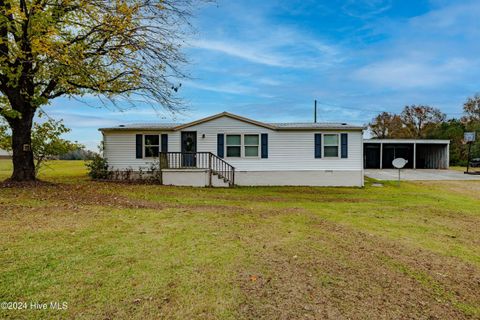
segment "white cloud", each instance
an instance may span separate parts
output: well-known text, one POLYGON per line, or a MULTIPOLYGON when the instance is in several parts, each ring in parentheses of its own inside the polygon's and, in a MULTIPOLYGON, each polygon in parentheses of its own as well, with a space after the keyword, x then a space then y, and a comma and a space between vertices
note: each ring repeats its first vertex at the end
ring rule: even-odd
POLYGON ((356 79, 369 82, 381 87, 388 87, 397 89, 435 87, 451 82, 457 81, 462 72, 469 67, 469 62, 461 58, 451 59, 443 63, 437 64, 429 62, 425 62, 406 59, 394 59, 371 64, 361 68, 353 74, 356 79))
POLYGON ((159 119, 165 119, 170 115, 160 109, 157 110, 150 106, 145 106, 147 107, 139 107, 131 108, 124 110, 111 111, 107 113, 110 116, 120 117, 127 116, 150 117, 156 118, 159 119))
POLYGON ((100 117, 82 114, 77 113, 61 112, 48 112, 49 116, 57 120, 63 120, 67 127, 84 128, 95 128, 111 126, 118 125, 121 121, 116 120, 106 117, 100 117))
POLYGON ((392 6, 392 0, 348 0, 342 8, 343 12, 350 16, 357 18, 363 19, 367 19, 376 16, 389 10, 392 6))
POLYGON ((267 77, 262 77, 255 80, 257 81, 257 82, 264 85, 271 86, 278 86, 283 84, 283 82, 276 79, 274 79, 267 77))
POLYGON ((212 84, 206 84, 205 81, 198 81, 194 82, 190 81, 185 83, 186 88, 190 87, 198 89, 203 90, 222 93, 235 94, 240 95, 247 94, 251 94, 255 91, 254 88, 238 84, 230 83, 214 85, 212 84))
POLYGON ((266 65, 270 66, 281 67, 290 67, 293 66, 280 56, 277 56, 273 54, 264 53, 254 49, 248 45, 243 45, 225 42, 221 41, 209 40, 196 40, 198 41, 193 41, 192 45, 196 48, 220 52, 228 55, 246 60, 252 62, 266 65))
POLYGON ((317 68, 330 66, 341 61, 341 54, 342 50, 337 46, 307 35, 305 33, 290 27, 280 26, 272 26, 268 22, 257 19, 254 24, 246 27, 247 31, 251 29, 257 31, 253 34, 250 33, 233 35, 221 33, 218 35, 207 38, 193 40, 189 42, 193 48, 217 52, 233 57, 250 62, 271 67, 290 68, 317 68))
POLYGON ((290 38, 286 34, 285 37, 278 41, 274 39, 260 43, 253 41, 247 41, 240 43, 224 40, 195 40, 190 42, 193 48, 218 52, 233 57, 254 63, 272 67, 289 68, 317 68, 328 67, 341 61, 340 53, 338 49, 332 46, 313 40, 306 40, 290 38))
POLYGON ((424 15, 410 19, 411 26, 418 29, 421 33, 425 30, 436 30, 437 32, 456 33, 472 33, 479 34, 480 31, 478 27, 478 17, 480 14, 480 2, 476 0, 472 1, 456 2, 447 6, 443 6, 437 10, 433 10, 424 15))
POLYGON ((367 46, 361 54, 369 60, 352 72, 352 79, 376 86, 380 90, 386 88, 412 96, 421 91, 427 89, 440 95, 445 93, 453 87, 460 86, 466 89, 473 86, 476 81, 475 71, 480 65, 480 46, 478 41, 472 41, 480 35, 480 31, 478 27, 478 15, 480 15, 480 1, 464 1, 444 5, 423 15, 417 16, 405 21, 390 21, 376 25, 375 31, 385 36, 387 40, 367 46))

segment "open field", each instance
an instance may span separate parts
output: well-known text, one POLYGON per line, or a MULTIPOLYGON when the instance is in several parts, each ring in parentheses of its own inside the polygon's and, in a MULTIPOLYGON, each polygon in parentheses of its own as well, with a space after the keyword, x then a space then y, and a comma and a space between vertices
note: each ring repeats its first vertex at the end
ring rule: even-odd
MULTIPOLYGON (((480 181, 404 182, 400 187, 387 181, 383 187, 373 187, 370 180, 365 188, 270 187, 265 188, 203 189, 97 182, 86 179, 82 161, 58 162, 42 172, 41 178, 55 183, 35 188, 0 188, 0 301, 68 302, 67 310, 0 310, 0 318, 155 319, 416 319, 480 319, 480 181)), ((0 161, 0 179, 7 178, 11 169, 7 161, 0 161)))

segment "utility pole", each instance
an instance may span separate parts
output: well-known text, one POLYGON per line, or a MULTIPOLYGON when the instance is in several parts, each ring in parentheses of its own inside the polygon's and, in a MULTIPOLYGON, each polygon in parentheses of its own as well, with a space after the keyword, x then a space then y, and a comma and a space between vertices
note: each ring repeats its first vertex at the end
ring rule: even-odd
POLYGON ((317 101, 315 98, 314 103, 314 123, 317 123, 317 101))

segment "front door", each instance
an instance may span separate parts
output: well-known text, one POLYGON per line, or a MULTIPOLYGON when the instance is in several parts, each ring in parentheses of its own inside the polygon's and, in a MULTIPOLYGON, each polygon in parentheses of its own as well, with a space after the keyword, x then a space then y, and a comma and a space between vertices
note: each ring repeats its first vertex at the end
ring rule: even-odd
POLYGON ((181 133, 181 141, 182 163, 182 167, 195 167, 196 165, 197 138, 197 131, 186 131, 181 133))

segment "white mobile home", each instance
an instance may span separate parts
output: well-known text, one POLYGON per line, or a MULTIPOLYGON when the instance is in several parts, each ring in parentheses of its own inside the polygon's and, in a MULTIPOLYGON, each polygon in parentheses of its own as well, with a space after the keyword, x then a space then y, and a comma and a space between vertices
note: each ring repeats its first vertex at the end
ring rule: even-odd
POLYGON ((265 123, 224 112, 216 115, 186 124, 155 124, 125 125, 100 129, 103 135, 104 154, 112 170, 147 170, 156 160, 160 166, 164 184, 200 186, 259 185, 350 186, 363 186, 363 128, 343 123, 265 123))

